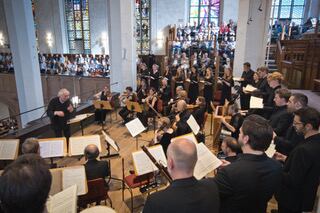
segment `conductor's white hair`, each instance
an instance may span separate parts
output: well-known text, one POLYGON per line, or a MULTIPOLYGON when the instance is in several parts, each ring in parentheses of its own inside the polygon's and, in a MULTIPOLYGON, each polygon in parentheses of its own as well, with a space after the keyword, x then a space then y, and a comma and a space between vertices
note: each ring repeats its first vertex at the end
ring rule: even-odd
POLYGON ((60 97, 65 94, 69 94, 70 93, 67 89, 63 88, 61 89, 60 89, 58 93, 58 97, 60 97))

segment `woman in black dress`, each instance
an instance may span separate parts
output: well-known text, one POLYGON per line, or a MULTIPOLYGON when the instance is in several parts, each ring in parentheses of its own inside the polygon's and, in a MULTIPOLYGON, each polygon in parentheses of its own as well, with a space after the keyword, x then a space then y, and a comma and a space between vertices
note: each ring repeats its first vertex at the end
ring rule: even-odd
POLYGON ((184 85, 185 75, 181 67, 178 67, 176 74, 174 78, 175 82, 175 90, 178 86, 182 86, 184 89, 184 85))
POLYGON ((210 114, 212 111, 210 104, 210 103, 213 99, 213 83, 214 81, 212 73, 212 70, 209 66, 206 70, 206 73, 204 79, 204 95, 206 102, 206 103, 207 110, 210 114))
POLYGON ((220 105, 224 105, 225 104, 225 100, 231 101, 231 90, 234 85, 234 82, 232 74, 232 69, 229 67, 225 67, 224 70, 224 74, 220 81, 222 85, 222 93, 220 101, 220 105))
MULTIPOLYGON (((107 86, 105 86, 103 90, 94 96, 94 98, 103 101, 111 101, 112 97, 112 95, 107 86)), ((106 116, 108 110, 104 109, 96 109, 95 112, 95 121, 97 121, 99 125, 100 124, 103 122, 105 122, 106 116)), ((114 104, 112 103, 111 103, 112 105, 114 104)))
POLYGON ((198 77, 197 71, 195 67, 194 66, 191 68, 191 72, 189 78, 190 82, 188 94, 190 104, 194 104, 199 94, 198 77))

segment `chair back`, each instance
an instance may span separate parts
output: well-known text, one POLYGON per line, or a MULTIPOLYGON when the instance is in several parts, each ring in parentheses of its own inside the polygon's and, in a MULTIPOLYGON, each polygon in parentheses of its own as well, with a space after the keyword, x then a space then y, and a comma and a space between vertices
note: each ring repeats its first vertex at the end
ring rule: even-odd
POLYGON ((79 196, 78 199, 78 203, 80 207, 85 206, 94 202, 99 202, 106 199, 108 196, 108 191, 105 184, 105 180, 101 178, 97 178, 99 179, 90 180, 87 182, 88 186, 88 193, 84 195, 79 196))

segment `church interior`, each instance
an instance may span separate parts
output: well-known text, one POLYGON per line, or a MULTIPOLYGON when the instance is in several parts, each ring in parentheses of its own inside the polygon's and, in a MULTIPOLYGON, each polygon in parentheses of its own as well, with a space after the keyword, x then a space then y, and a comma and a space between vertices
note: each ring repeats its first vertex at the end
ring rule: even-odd
POLYGON ((252 213, 259 212, 278 213, 320 212, 320 0, 54 0, 0 0, 0 212, 71 212, 119 212, 191 212, 252 213))

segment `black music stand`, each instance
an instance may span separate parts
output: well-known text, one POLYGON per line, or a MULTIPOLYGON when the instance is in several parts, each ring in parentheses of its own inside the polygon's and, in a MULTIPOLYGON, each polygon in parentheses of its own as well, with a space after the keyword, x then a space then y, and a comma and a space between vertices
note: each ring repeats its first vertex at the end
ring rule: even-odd
MULTIPOLYGON (((96 110, 111 110, 113 109, 109 101, 108 101, 96 100, 98 101, 94 101, 93 103, 96 110)), ((102 121, 101 124, 101 130, 104 130, 104 121, 102 121)), ((111 113, 110 115, 110 119, 112 120, 111 113)))

